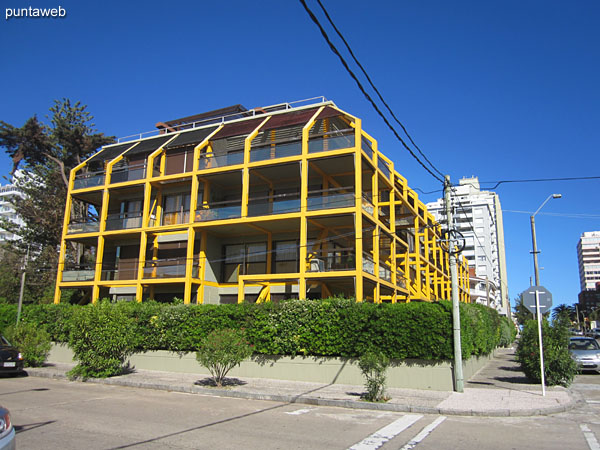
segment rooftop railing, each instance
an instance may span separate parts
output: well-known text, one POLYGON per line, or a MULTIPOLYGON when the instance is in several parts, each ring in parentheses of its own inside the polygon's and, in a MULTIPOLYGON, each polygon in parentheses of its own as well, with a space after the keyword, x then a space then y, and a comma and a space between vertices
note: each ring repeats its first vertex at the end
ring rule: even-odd
MULTIPOLYGON (((328 100, 323 96, 319 96, 312 98, 289 102, 257 108, 247 111, 234 113, 226 115, 214 117, 192 122, 180 124, 174 128, 180 128, 168 133, 176 133, 185 130, 197 128, 213 124, 221 124, 230 121, 240 119, 240 116, 249 118, 267 113, 292 109, 317 103, 324 103, 328 100)), ((117 143, 125 142, 142 139, 160 134, 165 134, 165 130, 153 130, 118 138, 117 143)))

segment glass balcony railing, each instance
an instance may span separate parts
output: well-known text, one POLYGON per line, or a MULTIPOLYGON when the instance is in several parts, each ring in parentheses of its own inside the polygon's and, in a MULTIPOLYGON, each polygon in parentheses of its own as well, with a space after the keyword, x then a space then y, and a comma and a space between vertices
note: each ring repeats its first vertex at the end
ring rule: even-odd
POLYGON ((336 150, 355 147, 355 136, 353 128, 347 130, 343 130, 315 135, 309 137, 308 148, 309 153, 313 153, 327 151, 336 150))
POLYGON ((95 274, 94 265, 76 265, 74 266, 65 266, 62 275, 62 281, 65 282, 93 281, 95 274))
POLYGON ((243 150, 228 153, 223 155, 205 154, 200 155, 199 164, 199 170, 209 169, 211 168, 222 167, 240 164, 244 163, 244 155, 243 150))
POLYGON ((84 233, 91 233, 98 232, 100 224, 97 218, 89 218, 85 219, 76 219, 69 223, 67 230, 67 234, 84 233))
POLYGON ((284 194, 268 197, 250 198, 248 206, 248 216, 255 216, 275 214, 280 214, 300 211, 301 205, 299 194, 295 193, 293 194, 284 194))
POLYGON ((104 184, 105 175, 105 171, 99 171, 95 172, 88 172, 75 175, 74 185, 73 189, 81 189, 100 186, 104 184))
POLYGON ((138 228, 142 226, 142 212, 136 212, 134 213, 108 214, 105 228, 107 231, 116 230, 138 228))
POLYGON ((307 201, 307 210, 311 211, 314 210, 351 207, 354 206, 354 187, 343 187, 333 189, 309 191, 307 201))
POLYGON ((252 147, 250 154, 250 161, 252 162, 301 155, 302 149, 302 144, 301 139, 297 141, 277 143, 252 147))
POLYGON ((380 158, 378 160, 378 167, 383 173, 386 178, 390 178, 391 172, 388 163, 384 160, 380 158))
POLYGON ((163 212, 162 220, 160 225, 171 225, 184 224, 189 222, 190 212, 189 210, 185 211, 167 211, 163 212))
POLYGON ((206 207, 199 207, 196 213, 195 221, 198 222, 229 219, 241 217, 241 204, 236 204, 232 205, 231 202, 220 202, 206 205, 206 207))
POLYGON ((168 259, 161 259, 146 261, 144 266, 143 273, 143 278, 180 278, 185 277, 186 267, 186 258, 172 258, 168 259))
POLYGON ((379 271, 379 278, 380 278, 386 281, 391 282, 391 270, 385 265, 381 263, 380 262, 379 271))
POLYGON ((117 268, 103 268, 101 272, 101 280, 107 281, 116 280, 136 280, 137 278, 138 268, 137 270, 138 264, 136 259, 132 267, 115 269, 117 268))
POLYGON ((356 266, 355 251, 353 248, 338 248, 331 250, 321 250, 314 252, 309 260, 307 270, 310 272, 322 272, 348 270, 355 270, 356 266))
POLYGON ((138 165, 132 165, 125 167, 114 168, 111 174, 110 181, 112 183, 117 183, 129 181, 139 180, 145 178, 146 174, 146 164, 140 164, 138 165))
POLYGON ((366 253, 363 253, 363 271, 368 273, 372 275, 375 275, 375 264, 370 254, 366 253))
POLYGON ((366 212, 372 215, 373 215, 374 211, 375 208, 370 196, 366 195, 368 194, 363 194, 362 199, 362 209, 366 212))
POLYGON ((373 160, 374 154, 371 143, 368 139, 363 136, 361 139, 361 147, 363 151, 367 154, 370 160, 373 160))

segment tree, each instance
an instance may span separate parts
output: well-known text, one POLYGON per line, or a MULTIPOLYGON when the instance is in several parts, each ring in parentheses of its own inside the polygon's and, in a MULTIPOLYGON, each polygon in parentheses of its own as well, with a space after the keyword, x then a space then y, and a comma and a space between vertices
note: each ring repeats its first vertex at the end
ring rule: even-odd
MULTIPOLYGON (((12 159, 13 163, 11 174, 15 175, 20 168, 15 182, 24 194, 23 198, 14 200, 14 209, 24 222, 24 226, 19 226, 7 220, 0 220, 0 227, 17 234, 23 239, 13 241, 7 250, 22 258, 29 247, 30 255, 28 267, 34 277, 27 278, 37 284, 31 293, 38 296, 52 290, 58 258, 57 248, 60 244, 61 239, 69 176, 71 170, 98 150, 101 146, 114 142, 114 138, 97 132, 92 121, 93 117, 80 102, 72 103, 69 99, 56 100, 50 110, 49 125, 42 123, 35 115, 26 121, 22 127, 17 127, 0 120, 0 145, 12 159)), ((73 204, 73 211, 82 211, 86 207, 76 200, 73 204)))
POLYGON ((529 320, 533 319, 534 315, 523 305, 522 301, 522 297, 520 294, 514 301, 515 303, 513 317, 516 318, 518 325, 522 326, 529 320))
POLYGON ((553 321, 557 320, 562 319, 570 323, 576 320, 576 310, 574 306, 568 306, 565 304, 560 304, 553 309, 552 313, 552 317, 553 321))

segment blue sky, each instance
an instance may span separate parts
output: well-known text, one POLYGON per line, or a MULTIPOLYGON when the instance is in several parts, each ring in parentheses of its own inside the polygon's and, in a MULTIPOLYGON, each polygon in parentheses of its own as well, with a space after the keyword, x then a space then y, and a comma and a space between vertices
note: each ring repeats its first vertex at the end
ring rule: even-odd
MULTIPOLYGON (((321 0, 382 93, 428 158, 455 182, 464 176, 477 175, 481 181, 600 176, 600 26, 600 3, 594 0, 565 1, 357 1, 321 0)), ((150 0, 125 2, 37 1, 34 7, 63 7, 68 13, 64 19, 5 19, 5 9, 31 6, 23 0, 3 0, 0 12, 0 50, 2 54, 0 120, 19 126, 34 113, 43 119, 54 99, 65 97, 87 104, 99 130, 109 135, 122 136, 153 129, 155 123, 239 103, 249 108, 323 95, 345 110, 361 118, 366 131, 379 140, 379 148, 391 158, 412 187, 429 193, 441 186, 409 156, 368 103, 323 40, 298 1, 159 2, 150 0)), ((504 212, 510 298, 514 298, 528 286, 533 272, 529 215, 510 211, 535 211, 548 195, 561 192, 563 199, 550 201, 536 218, 542 282, 554 295, 554 304, 576 302, 579 290, 576 245, 582 231, 600 230, 600 180, 503 184, 498 189, 504 212)), ((0 156, 0 176, 10 171, 10 162, 5 155, 0 156)), ((425 202, 437 199, 438 193, 420 196, 425 202)), ((306 0, 313 11, 320 11, 315 0, 306 0)))

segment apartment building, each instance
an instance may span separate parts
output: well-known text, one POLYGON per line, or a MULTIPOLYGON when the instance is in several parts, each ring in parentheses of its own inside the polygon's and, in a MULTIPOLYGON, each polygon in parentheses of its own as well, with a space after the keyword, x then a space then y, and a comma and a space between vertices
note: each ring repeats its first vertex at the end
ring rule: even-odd
MULTIPOLYGON (((454 213, 454 227, 465 236, 465 246, 462 254, 467 259, 471 276, 471 285, 470 292, 471 302, 485 304, 493 307, 503 314, 510 314, 510 306, 508 294, 502 211, 499 198, 495 192, 481 191, 478 177, 462 178, 452 192, 452 205, 454 213)), ((444 200, 440 199, 427 204, 427 208, 439 222, 446 224, 444 200)))
MULTIPOLYGON (((23 193, 16 185, 13 179, 13 183, 2 186, 0 186, 0 217, 10 221, 19 225, 24 225, 22 218, 16 214, 14 207, 14 202, 16 198, 23 198, 23 193)), ((9 231, 8 230, 0 229, 0 244, 9 241, 20 239, 20 236, 9 231)))
MULTIPOLYGON (((450 299, 449 258, 440 246, 441 228, 391 162, 378 148, 377 141, 363 131, 360 119, 339 109, 335 104, 323 98, 247 110, 240 105, 177 120, 158 123, 156 133, 107 146, 71 171, 59 262, 55 301, 59 303, 62 289, 84 289, 92 302, 99 299, 171 301, 176 296, 188 303, 223 303, 276 301, 287 298, 322 298, 334 295, 354 296, 357 301, 387 302, 450 299)), ((461 301, 468 301, 468 273, 466 260, 459 264, 461 301)))
POLYGON ((593 231, 591 232, 585 232, 581 235, 577 245, 578 264, 580 281, 580 287, 581 291, 592 290, 596 290, 597 283, 600 283, 600 231, 593 231))

